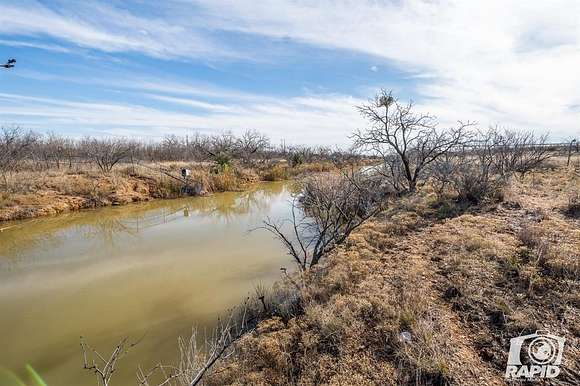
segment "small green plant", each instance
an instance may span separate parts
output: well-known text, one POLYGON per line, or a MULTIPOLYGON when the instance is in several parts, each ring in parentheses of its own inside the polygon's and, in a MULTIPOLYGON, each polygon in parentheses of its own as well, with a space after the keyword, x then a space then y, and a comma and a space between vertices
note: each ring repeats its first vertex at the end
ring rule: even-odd
POLYGON ((226 153, 220 152, 215 156, 214 161, 218 167, 219 171, 227 171, 231 166, 232 159, 230 155, 226 153))
POLYGON ((19 377, 12 371, 4 368, 0 368, 0 385, 5 386, 49 386, 38 373, 30 364, 26 364, 25 369, 32 383, 27 383, 19 377))

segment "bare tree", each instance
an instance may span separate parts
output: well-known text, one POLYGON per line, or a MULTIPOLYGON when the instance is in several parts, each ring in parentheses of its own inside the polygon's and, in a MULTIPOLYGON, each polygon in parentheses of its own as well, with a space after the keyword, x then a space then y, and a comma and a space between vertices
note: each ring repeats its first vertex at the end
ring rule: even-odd
POLYGON ((238 138, 237 145, 238 149, 243 162, 247 165, 251 164, 253 158, 261 154, 265 150, 269 147, 269 139, 265 136, 261 134, 254 130, 247 130, 238 138))
POLYGON ((73 152, 74 144, 72 140, 56 134, 51 131, 35 143, 34 150, 34 155, 37 160, 42 162, 47 169, 51 168, 52 165, 56 165, 56 169, 60 169, 61 163, 66 159, 68 159, 69 167, 72 162, 71 157, 73 152))
POLYGON ((131 154, 134 144, 131 143, 123 139, 112 139, 114 138, 100 139, 92 138, 88 137, 83 140, 82 145, 84 150, 89 158, 98 165, 99 169, 105 173, 109 173, 115 165, 131 154))
POLYGON ((210 157, 222 170, 230 166, 233 160, 237 156, 238 150, 238 141, 232 133, 227 132, 220 135, 211 136, 209 142, 209 149, 207 150, 210 157))
POLYGON ((210 140, 207 136, 197 133, 192 137, 186 137, 186 141, 187 153, 188 158, 197 161, 202 161, 208 159, 210 146, 210 140))
POLYGON ((470 136, 469 128, 474 124, 459 122, 459 127, 441 131, 437 130, 437 120, 429 114, 416 114, 413 110, 413 103, 402 104, 387 91, 381 90, 371 102, 358 107, 362 116, 369 120, 371 127, 363 131, 359 130, 353 135, 355 146, 364 151, 368 151, 383 158, 383 174, 390 179, 394 189, 400 192, 411 192, 415 191, 417 184, 425 179, 424 171, 426 167, 437 159, 451 150, 467 142, 470 136))
POLYGON ((552 156, 547 145, 547 134, 537 137, 530 131, 500 130, 497 128, 490 128, 487 135, 494 138, 495 166, 497 170, 503 177, 507 177, 513 173, 518 173, 522 178, 529 172, 537 167, 552 156))
POLYGON ((23 160, 30 152, 34 143, 36 142, 37 136, 31 132, 24 132, 20 127, 15 127, 11 128, 2 128, 0 131, 0 173, 2 173, 5 187, 7 184, 7 174, 15 170, 19 162, 23 160))
POLYGON ((383 207, 384 198, 380 193, 380 179, 357 172, 346 172, 341 175, 328 174, 312 178, 306 182, 302 195, 294 200, 292 208, 292 218, 281 222, 274 222, 270 219, 265 220, 263 228, 273 233, 286 247, 289 255, 293 258, 301 270, 305 270, 317 264, 323 256, 345 240, 353 230, 360 226, 364 221, 378 213, 383 207))
POLYGON ((182 138, 175 135, 168 135, 163 138, 161 145, 162 151, 162 159, 169 161, 176 161, 185 159, 186 146, 182 138))

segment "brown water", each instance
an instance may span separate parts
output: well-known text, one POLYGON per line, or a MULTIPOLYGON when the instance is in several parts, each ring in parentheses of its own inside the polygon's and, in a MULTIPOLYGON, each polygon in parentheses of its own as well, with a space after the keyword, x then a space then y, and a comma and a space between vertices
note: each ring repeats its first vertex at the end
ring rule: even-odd
POLYGON ((269 285, 280 277, 280 266, 292 267, 280 244, 263 230, 247 232, 260 224, 265 217, 280 218, 288 217, 290 192, 284 183, 259 184, 252 191, 240 193, 224 193, 206 197, 162 201, 74 213, 53 217, 0 225, 4 227, 16 225, 0 232, 0 367, 7 368, 25 378, 24 366, 29 362, 51 386, 96 385, 95 379, 83 369, 78 338, 82 335, 98 349, 108 353, 122 337, 144 338, 122 361, 111 385, 135 385, 137 364, 148 368, 159 362, 171 362, 176 358, 176 337, 187 335, 194 324, 202 328, 211 328, 217 317, 248 295, 258 284, 269 285))

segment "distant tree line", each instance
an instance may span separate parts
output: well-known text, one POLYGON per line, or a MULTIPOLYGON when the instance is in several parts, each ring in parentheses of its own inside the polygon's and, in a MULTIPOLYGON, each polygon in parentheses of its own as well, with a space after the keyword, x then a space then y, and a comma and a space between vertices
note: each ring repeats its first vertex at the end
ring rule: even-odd
POLYGON ((30 161, 38 170, 70 168, 77 163, 93 163, 106 173, 110 172, 118 163, 140 161, 155 162, 174 161, 197 162, 214 162, 222 166, 231 164, 235 160, 246 166, 251 166, 256 163, 282 158, 287 159, 291 166, 318 161, 331 161, 337 163, 349 161, 359 156, 348 150, 321 146, 287 146, 284 142, 276 147, 267 136, 253 130, 248 130, 238 136, 229 132, 213 135, 194 134, 181 136, 168 135, 159 141, 148 142, 124 138, 100 138, 88 136, 80 139, 76 139, 53 133, 43 135, 17 127, 0 129, 0 172, 4 176, 23 167, 23 161, 30 161))

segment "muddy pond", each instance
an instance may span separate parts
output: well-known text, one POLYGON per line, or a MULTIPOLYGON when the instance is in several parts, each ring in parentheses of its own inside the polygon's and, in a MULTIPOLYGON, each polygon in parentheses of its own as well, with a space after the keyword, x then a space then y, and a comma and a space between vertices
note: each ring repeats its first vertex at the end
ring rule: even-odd
POLYGON ((221 193, 212 196, 158 201, 65 214, 53 217, 1 224, 0 241, 0 367, 15 373, 26 381, 25 365, 30 364, 50 386, 96 385, 95 379, 83 369, 79 341, 81 335, 102 352, 109 352, 122 337, 144 338, 122 361, 112 384, 123 386, 137 384, 135 373, 138 365, 148 368, 159 362, 171 363, 177 356, 177 336, 187 336, 194 325, 201 329, 211 329, 217 318, 252 292, 257 285, 268 286, 280 278, 280 267, 293 268, 280 243, 264 230, 249 231, 259 226, 266 217, 287 218, 290 214, 291 187, 284 183, 264 183, 245 192, 221 193))

